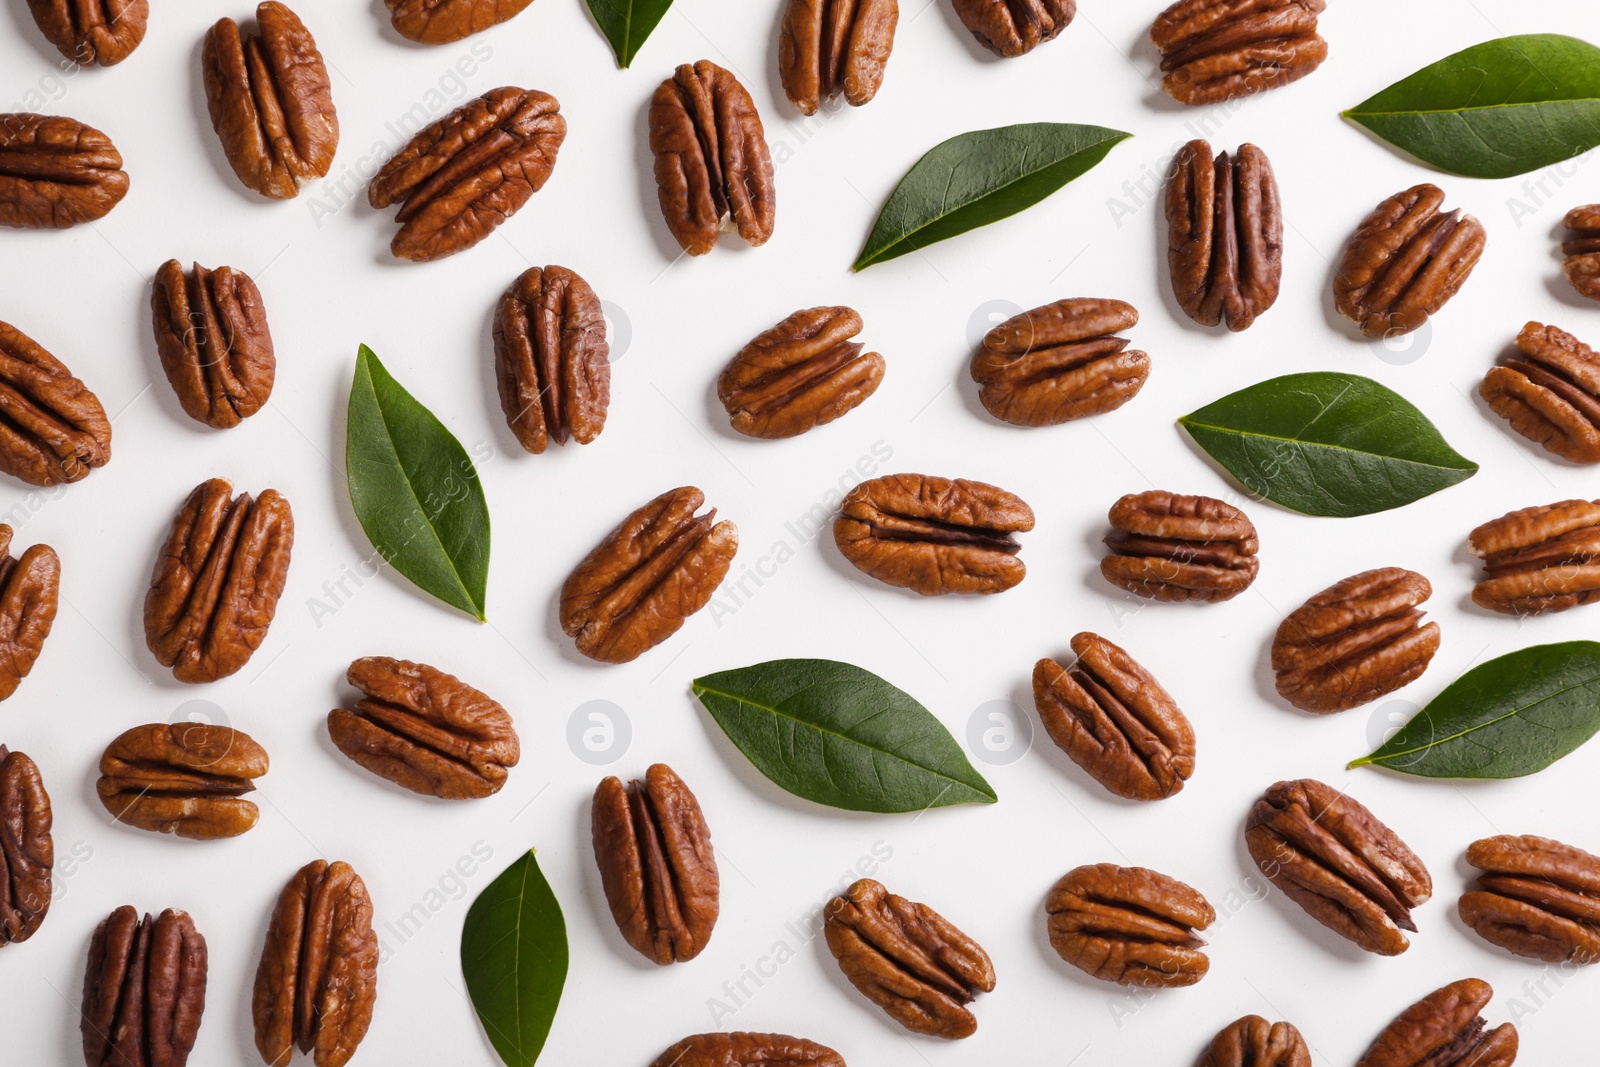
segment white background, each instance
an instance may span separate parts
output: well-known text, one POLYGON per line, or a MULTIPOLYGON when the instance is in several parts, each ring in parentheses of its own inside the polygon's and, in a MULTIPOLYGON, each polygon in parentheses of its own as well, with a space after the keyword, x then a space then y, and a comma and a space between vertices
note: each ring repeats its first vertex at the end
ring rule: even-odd
POLYGON ((125 157, 132 191, 107 219, 65 232, 0 232, 0 314, 61 357, 116 415, 112 463, 50 495, 0 485, 0 507, 22 546, 47 541, 63 558, 62 610, 35 671, 0 711, 0 740, 35 757, 55 803, 58 899, 35 938, 0 951, 0 1063, 79 1063, 77 1013, 86 946, 96 923, 118 904, 190 910, 211 948, 208 1008, 192 1063, 255 1064, 247 1002, 272 899, 293 871, 316 856, 350 860, 370 886, 385 947, 375 1018, 356 1064, 496 1063, 464 995, 456 948, 467 903, 524 849, 534 845, 567 915, 572 970, 543 1062, 641 1067, 681 1035, 719 1028, 787 1031, 824 1041, 861 1065, 1190 1063, 1217 1029, 1249 1011, 1298 1024, 1323 1065, 1349 1065, 1395 1012, 1445 981, 1476 974, 1496 987, 1491 1023, 1516 1015, 1531 1065, 1586 1059, 1595 1042, 1597 974, 1562 974, 1492 949, 1455 918, 1467 843, 1495 832, 1543 834, 1595 849, 1596 748, 1526 780, 1458 785, 1343 767, 1470 665, 1525 645, 1593 635, 1600 607, 1521 622, 1472 608, 1468 530, 1512 508, 1596 494, 1594 473, 1548 458, 1484 409, 1475 386, 1527 319, 1552 322, 1600 344, 1600 310, 1565 287, 1555 248, 1564 211, 1600 198, 1600 165, 1591 158, 1514 180, 1476 181, 1429 173, 1340 120, 1337 112, 1445 53, 1506 33, 1595 30, 1583 0, 1338 0, 1321 20, 1331 58, 1308 79, 1233 107, 1183 110, 1158 92, 1146 31, 1161 4, 1088 1, 1070 29, 1025 58, 997 61, 973 42, 944 0, 907 2, 882 91, 869 106, 800 119, 775 76, 779 3, 680 0, 625 72, 577 0, 540 0, 510 23, 458 44, 420 48, 396 37, 378 0, 298 5, 329 62, 343 136, 330 179, 270 204, 238 185, 208 124, 199 74, 200 38, 214 18, 249 16, 248 3, 157 0, 147 40, 119 67, 64 74, 19 0, 0 2, 0 109, 68 113, 110 133, 125 157), (864 665, 921 698, 964 743, 996 703, 1031 722, 1030 666, 1086 628, 1124 645, 1175 694, 1198 733, 1198 771, 1178 797, 1142 806, 1112 799, 1039 736, 1021 760, 975 752, 1001 803, 894 818, 844 814, 792 799, 755 773, 688 694, 692 677, 780 656, 828 656, 864 665), (1311 368, 1367 373, 1410 397, 1482 471, 1465 484, 1390 514, 1328 521, 1242 501, 1261 532, 1261 574, 1248 593, 1223 605, 1150 605, 1119 594, 1097 576, 1106 507, 1122 493, 1153 488, 1239 497, 1175 427, 1176 417, 1252 381, 1311 368), (390 574, 331 590, 373 552, 349 510, 342 470, 344 412, 356 346, 365 341, 477 458, 495 525, 487 626, 451 612, 390 574), (391 260, 392 219, 365 206, 364 179, 401 141, 387 126, 418 103, 430 116, 505 83, 553 92, 571 126, 552 179, 521 213, 475 249, 429 266, 391 260), (287 587, 267 641, 244 671, 211 686, 178 685, 145 650, 139 611, 155 551, 186 492, 217 474, 252 492, 275 486, 292 501, 298 533, 287 587), (1305 775, 1349 789, 1425 858, 1437 886, 1406 955, 1384 960, 1344 943, 1261 883, 1240 842, 1244 812, 1267 784, 1305 775), (924 600, 871 582, 793 524, 859 479, 862 473, 918 472, 983 479, 1015 491, 1036 509, 1023 585, 995 598, 924 600), (742 533, 730 586, 671 641, 620 668, 581 660, 557 627, 553 599, 566 572, 623 515, 658 491, 694 483, 742 533), (525 752, 503 793, 487 801, 440 803, 393 788, 338 755, 323 727, 351 659, 368 653, 412 657, 458 674, 512 709, 525 752), (638 775, 656 760, 673 764, 701 797, 723 874, 722 917, 707 952, 691 963, 659 970, 626 948, 607 915, 588 841, 589 796, 602 774, 638 775), (1167 288, 1158 181, 1172 150, 1200 130, 1221 150, 1250 140, 1271 156, 1288 218, 1282 296, 1245 335, 1202 329, 1180 315, 1167 288), (1135 132, 1096 169, 1026 214, 854 276, 847 269, 891 187, 925 149, 960 131, 1034 120, 1093 122, 1135 132), (657 210, 644 129, 650 91, 677 64, 707 57, 735 71, 756 99, 777 163, 777 233, 761 250, 730 238, 702 260, 680 259, 657 210), (940 910, 992 953, 999 986, 976 1003, 977 1036, 955 1044, 906 1035, 848 987, 805 918, 876 852, 888 887, 940 910), (1264 661, 1276 622, 1309 595, 1354 571, 1389 564, 1427 574, 1444 644, 1422 680, 1375 706, 1315 719, 1280 703, 1264 661), (503 423, 493 386, 489 323, 495 298, 529 264, 576 268, 612 306, 615 360, 609 425, 597 443, 523 455, 503 423), (971 342, 995 317, 1069 295, 1119 296, 1144 314, 1129 335, 1154 361, 1147 389, 1118 413, 1052 429, 1015 430, 986 416, 965 373, 971 342), (1139 994, 1093 980, 1057 960, 1044 937, 1043 896, 1068 868, 1098 861, 1148 865, 1192 883, 1217 906, 1209 976, 1194 988, 1139 994), (186 715, 199 699, 270 751, 257 828, 230 842, 168 840, 112 823, 93 796, 98 754, 124 728, 186 715), (1430 179, 1488 227, 1488 250, 1463 291, 1426 330, 1392 352, 1365 342, 1330 307, 1330 267, 1357 221, 1385 196, 1430 179), (184 417, 160 371, 148 324, 150 278, 167 257, 247 270, 263 289, 279 361, 271 406, 236 429, 212 432, 184 417), (736 438, 714 398, 715 374, 742 343, 795 308, 853 304, 890 369, 879 393, 842 421, 785 443, 736 438), (569 746, 569 719, 590 700, 623 709, 632 741, 600 756, 569 746), (426 920, 405 939, 392 930, 408 912, 426 920))

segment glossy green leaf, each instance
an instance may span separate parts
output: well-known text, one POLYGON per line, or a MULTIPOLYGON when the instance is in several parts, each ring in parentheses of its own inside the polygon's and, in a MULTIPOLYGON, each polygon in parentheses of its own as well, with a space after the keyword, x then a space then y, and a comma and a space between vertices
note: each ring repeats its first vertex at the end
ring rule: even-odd
POLYGON ((1278 377, 1237 391, 1178 420, 1196 443, 1252 493, 1304 514, 1343 517, 1368 514, 1402 506, 1471 477, 1479 467, 1452 449, 1431 422, 1412 404, 1380 383, 1361 376, 1334 372, 1309 372, 1278 377))
POLYGON ((637 52, 671 6, 673 0, 586 0, 590 13, 612 46, 619 68, 629 67, 637 52))
POLYGON ((1037 203, 1099 163, 1115 144, 1133 135, 1097 126, 1058 123, 1031 123, 965 133, 945 141, 926 153, 906 174, 889 197, 852 269, 856 270, 897 257, 1017 213, 1037 203))
POLYGON ((1529 647, 1478 665, 1452 683, 1377 750, 1352 762, 1349 766, 1375 765, 1418 776, 1498 779, 1524 776, 1542 770, 1588 741, 1600 727, 1600 643, 1587 640, 1529 647))
POLYGON ((566 927, 558 901, 540 869, 532 849, 501 873, 475 900, 466 914, 461 937, 461 964, 469 996, 491 1044, 508 1067, 533 1067, 544 1046, 561 999, 569 963, 566 927))
POLYGON ((1419 70, 1343 114, 1408 153, 1443 170, 1472 177, 1499 178, 1522 174, 1578 155, 1600 144, 1600 48, 1573 37, 1553 34, 1532 34, 1501 38, 1470 47, 1419 70))
POLYGON ((903 812, 964 803, 993 803, 995 792, 973 767, 946 728, 920 702, 876 675, 850 664, 820 659, 785 659, 727 671, 694 680, 693 691, 729 738, 765 776, 787 791, 820 804, 857 811, 903 812))
POLYGON ((353 509, 369 539, 386 562, 421 589, 481 620, 485 618, 485 599, 490 547, 490 519, 482 488, 467 452, 445 426, 394 379, 365 344, 359 351, 348 409, 346 452, 347 482, 353 509))

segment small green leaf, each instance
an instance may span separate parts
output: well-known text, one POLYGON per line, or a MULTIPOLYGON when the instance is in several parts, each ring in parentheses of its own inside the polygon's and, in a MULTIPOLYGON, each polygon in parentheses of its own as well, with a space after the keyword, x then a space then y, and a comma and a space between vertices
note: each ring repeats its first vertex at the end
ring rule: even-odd
POLYGON ((490 546, 490 520, 482 488, 469 456, 452 434, 387 372, 374 353, 364 345, 360 347, 348 408, 345 474, 353 508, 370 541, 389 565, 425 591, 483 621, 490 546))
POLYGON ((1588 741, 1600 727, 1600 642, 1574 641, 1526 648, 1476 666, 1452 683, 1376 751, 1351 762, 1351 767, 1373 764, 1416 776, 1499 779, 1525 776, 1542 770, 1588 741))
POLYGON ((1358 375, 1332 372, 1309 372, 1276 377, 1231 394, 1177 420, 1196 443, 1252 493, 1308 515, 1349 517, 1400 507, 1473 476, 1479 466, 1453 450, 1430 421, 1407 400, 1375 381, 1358 375))
POLYGON ((971 132, 952 137, 929 151, 907 172, 888 199, 852 269, 856 271, 1010 216, 1032 206, 1099 163, 1115 144, 1133 135, 1099 126, 1057 123, 1032 123, 971 132))
POLYGON ((569 963, 566 927, 560 906, 539 867, 534 850, 529 850, 487 886, 468 909, 461 936, 461 965, 470 998, 490 1041, 507 1067, 533 1067, 544 1046, 561 999, 569 963))
POLYGON ((591 14, 612 46, 619 68, 628 68, 640 48, 672 4, 672 0, 586 0, 591 14))
POLYGON ((914 698, 874 674, 850 664, 820 659, 785 659, 727 671, 694 680, 693 691, 726 734, 764 775, 788 792, 820 804, 850 810, 894 813, 965 803, 994 803, 997 794, 972 766, 945 727, 914 698))

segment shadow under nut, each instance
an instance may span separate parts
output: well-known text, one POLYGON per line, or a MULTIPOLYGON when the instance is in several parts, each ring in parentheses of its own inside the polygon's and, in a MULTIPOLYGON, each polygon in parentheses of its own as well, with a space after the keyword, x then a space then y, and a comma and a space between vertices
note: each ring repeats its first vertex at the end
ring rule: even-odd
POLYGON ((991 416, 1018 426, 1048 426, 1115 410, 1136 396, 1148 379, 1150 362, 1145 352, 1127 349, 1128 341, 1115 334, 1138 323, 1138 312, 1120 299, 1068 298, 1016 315, 988 331, 970 363, 970 375, 980 385, 980 401, 991 416))
POLYGON ((111 66, 125 59, 144 40, 148 18, 148 0, 28 0, 28 6, 39 29, 64 57, 82 66, 111 66))
POLYGON ((199 840, 212 840, 239 836, 255 826, 259 813, 256 805, 242 796, 255 790, 254 780, 268 773, 269 759, 264 749, 248 735, 225 726, 186 722, 142 725, 124 732, 111 742, 101 756, 96 792, 104 808, 117 821, 143 830, 199 840))
POLYGON ((1213 157, 1209 144, 1201 138, 1189 142, 1178 154, 1165 192, 1169 274, 1175 299, 1191 319, 1206 326, 1225 324, 1230 331, 1243 331, 1272 306, 1278 296, 1282 270, 1283 220, 1281 201, 1273 170, 1264 152, 1252 144, 1241 145, 1236 152, 1213 157))
POLYGON ((48 545, 33 545, 23 551, 20 557, 12 558, 11 547, 14 531, 9 525, 0 523, 0 700, 9 699, 32 669, 52 629, 59 603, 60 561, 54 550, 48 545))
POLYGON ((1600 600, 1600 503, 1578 499, 1517 510, 1475 528, 1468 537, 1468 549, 1483 562, 1484 574, 1471 593, 1475 605, 1504 614, 1525 615, 1561 611, 1600 600))
POLYGON ((875 351, 862 354, 863 343, 851 340, 862 328, 861 316, 848 306, 816 307, 795 312, 745 345, 723 370, 718 381, 718 395, 736 432, 767 440, 794 437, 844 416, 876 392, 885 372, 885 359, 875 351))
POLYGON ((0 948, 30 939, 48 915, 53 896, 52 875, 54 863, 52 806, 37 765, 27 756, 0 744, 0 885, 6 888, 0 895, 0 948))
POLYGON ((1466 861, 1480 871, 1476 887, 1463 894, 1457 908, 1462 921, 1485 940, 1516 955, 1552 963, 1592 964, 1600 961, 1600 857, 1561 842, 1530 835, 1501 835, 1474 842, 1467 850, 1466 861))
POLYGON ((1185 105, 1204 106, 1246 97, 1294 82, 1316 70, 1326 58, 1329 46, 1318 33, 1317 18, 1325 8, 1325 0, 1177 0, 1156 18, 1149 35, 1161 54, 1162 88, 1172 98, 1185 105))
POLYGON ((528 6, 533 0, 384 0, 394 28, 400 35, 416 43, 427 44, 451 43, 510 20, 528 6))
POLYGON ((80 1016, 84 1056, 87 1067, 184 1067, 195 1042, 204 1010, 208 965, 207 944, 187 912, 168 908, 156 918, 147 913, 141 918, 133 906, 123 905, 101 921, 92 938, 88 954, 80 1016))
POLYGON ((530 267, 513 282, 497 303, 492 329, 498 392, 507 424, 525 451, 540 455, 551 441, 562 446, 572 439, 583 445, 594 441, 604 428, 610 399, 610 365, 606 323, 600 300, 585 279, 561 266, 530 267))
POLYGON ((1049 942, 1062 959, 1093 977, 1126 986, 1179 987, 1197 984, 1209 970, 1209 961, 1202 950, 1207 943, 1196 934, 1216 921, 1214 909, 1198 891, 1174 878, 1149 869, 1101 864, 1081 866, 1063 876, 1052 888, 1046 901, 1049 942))
POLYGON ((187 415, 199 422, 217 429, 232 427, 259 411, 270 397, 275 378, 275 355, 261 293, 249 275, 226 266, 212 270, 195 263, 187 274, 175 258, 158 269, 151 297, 153 331, 163 370, 187 415))
POLYGON ((1485 247, 1486 233, 1478 219, 1456 211, 1441 212, 1445 193, 1433 184, 1423 183, 1387 198, 1362 221, 1345 250, 1332 284, 1337 311, 1357 324, 1363 334, 1373 338, 1393 337, 1417 330, 1456 294, 1476 265, 1485 247))
POLYGON ((842 95, 852 107, 868 103, 879 89, 892 48, 898 13, 898 0, 789 0, 780 29, 779 52, 779 77, 789 101, 805 115, 815 114, 822 102, 842 95))
POLYGON ((34 229, 62 229, 103 218, 126 196, 130 178, 123 168, 123 159, 108 135, 73 118, 25 113, 0 113, 0 226, 34 229))
POLYGON ((1600 203, 1574 207, 1564 218, 1564 224, 1572 235, 1562 243, 1563 261, 1563 273, 1574 289, 1581 295, 1594 300, 1600 300, 1600 203))
POLYGON ((846 1067, 844 1059, 832 1049, 809 1040, 780 1034, 733 1031, 694 1035, 676 1042, 653 1061, 652 1067, 846 1067))
POLYGON ((1271 1022, 1257 1015, 1246 1015, 1226 1027, 1215 1036, 1199 1062, 1198 1067, 1312 1067, 1313 1062, 1308 1046, 1297 1028, 1286 1022, 1271 1022))
POLYGON ((1518 433, 1556 455, 1576 463, 1600 463, 1600 355, 1568 332, 1536 322, 1528 322, 1516 338, 1517 354, 1489 371, 1479 389, 1480 397, 1518 433))
POLYGON ((1407 1008, 1380 1033, 1356 1067, 1510 1067, 1516 1058, 1519 1042, 1516 1027, 1508 1022, 1490 1031, 1481 1013, 1493 995, 1488 983, 1471 977, 1448 984, 1407 1008))
POLYGON ((0 321, 0 390, 8 395, 8 402, 0 412, 0 471, 31 485, 45 487, 79 481, 111 459, 112 426, 97 396, 57 358, 15 327, 0 321))
POLYGON ((1260 567, 1256 555, 1259 544, 1254 526, 1242 511, 1214 498, 1176 494, 1164 490, 1122 496, 1111 508, 1107 516, 1113 532, 1102 539, 1110 551, 1100 562, 1101 575, 1110 583, 1130 593, 1164 602, 1224 601, 1240 594, 1253 582, 1260 567))
POLYGON ((995 54, 1004 58, 1013 58, 1026 54, 1039 45, 1054 39, 1071 23, 1076 14, 1076 0, 953 0, 955 10, 964 25, 978 41, 995 54))

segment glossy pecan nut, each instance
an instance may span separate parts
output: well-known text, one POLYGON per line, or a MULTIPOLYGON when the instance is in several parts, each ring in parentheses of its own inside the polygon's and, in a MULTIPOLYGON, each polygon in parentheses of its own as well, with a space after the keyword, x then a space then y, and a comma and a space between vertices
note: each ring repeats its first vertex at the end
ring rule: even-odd
POLYGON ((229 675, 243 667, 267 633, 286 579, 295 529, 288 500, 271 488, 254 500, 248 492, 232 498, 232 484, 218 477, 202 483, 193 490, 180 509, 157 560, 144 604, 143 619, 148 647, 162 665, 170 667, 178 681, 207 683, 229 675))
POLYGON ((1281 201, 1274 173, 1264 152, 1252 144, 1242 144, 1234 155, 1227 152, 1215 157, 1205 139, 1191 140, 1177 155, 1166 190, 1165 211, 1168 224, 1168 265, 1174 296, 1189 318, 1208 327, 1224 323, 1230 331, 1243 331, 1272 306, 1278 296, 1282 272, 1283 220, 1281 201))
POLYGON ((1071 23, 1076 13, 1076 0, 953 0, 956 13, 968 30, 989 50, 1000 56, 1009 58, 1023 55, 1039 45, 1053 39, 1071 23))
POLYGON ((202 53, 203 76, 210 119, 232 169, 245 186, 271 199, 296 197, 301 184, 327 175, 340 135, 326 66, 311 34, 295 13, 277 0, 266 0, 256 8, 257 33, 245 34, 234 20, 223 17, 206 33, 202 53))
POLYGON ((1479 220, 1458 210, 1441 212, 1444 192, 1425 182, 1388 198, 1363 220, 1347 247, 1333 281, 1336 308, 1371 338, 1393 337, 1417 330, 1453 296, 1471 273, 1485 247, 1486 233, 1479 220))
POLYGON ((910 474, 882 476, 859 484, 844 498, 832 532, 838 549, 853 566, 888 585, 910 589, 924 596, 951 594, 993 594, 1012 588, 1024 579, 1026 567, 1018 557, 1020 546, 1015 534, 1032 530, 1035 518, 1030 507, 1016 495, 983 482, 910 474))
POLYGON ((1191 725, 1172 697, 1142 665, 1113 643, 1096 634, 1085 631, 1074 636, 1070 645, 1077 658, 1069 669, 1049 658, 1038 660, 1032 673, 1035 707, 1053 742, 1110 792, 1130 800, 1156 800, 1180 792, 1195 766, 1195 738, 1191 725))
POLYGON ((1396 566, 1365 571, 1344 579, 1312 597, 1280 623, 1270 650, 1278 694, 1299 710, 1322 714, 1348 710, 1383 696, 1421 677, 1439 646, 1440 634, 1437 622, 1422 623, 1424 613, 1417 607, 1431 595, 1431 585, 1424 576, 1396 566))
POLYGON ((370 206, 380 209, 400 204, 395 220, 401 225, 390 244, 395 257, 417 262, 440 259, 474 246, 523 207, 550 177, 568 127, 555 98, 543 92, 503 86, 474 99, 420 131, 378 171, 367 188, 370 206))
POLYGON ((314 1057, 315 1067, 341 1067, 353 1056, 370 1025, 375 1000, 379 942, 372 929, 373 908, 364 883, 347 862, 316 860, 301 868, 283 889, 273 910, 253 988, 252 1009, 256 1048, 269 1067, 288 1067, 295 1048, 314 1057))
POLYGON ((1517 510, 1477 527, 1468 537, 1468 548, 1482 560, 1485 574, 1472 591, 1472 600, 1481 607, 1506 614, 1524 615, 1567 610, 1600 599, 1600 503, 1578 499, 1517 510))
POLYGON ((563 584, 559 599, 559 619, 564 632, 574 638, 579 651, 590 658, 610 663, 625 663, 672 636, 689 617, 707 604, 726 575, 739 543, 735 524, 715 521, 715 508, 698 517, 695 513, 704 503, 704 494, 695 487, 683 487, 661 494, 626 517, 579 564, 563 584))
POLYGON ((256 824, 259 813, 256 805, 242 796, 255 790, 255 780, 268 772, 269 760, 266 751, 249 736, 226 726, 189 722, 151 724, 133 728, 118 736, 102 754, 96 790, 103 806, 118 821, 140 829, 199 840, 230 838, 245 833, 256 824))
POLYGON ((772 162, 759 115, 747 91, 732 74, 707 60, 681 66, 655 90, 649 107, 648 128, 659 201, 668 229, 687 254, 704 255, 715 246, 723 219, 730 219, 740 236, 754 247, 765 243, 774 231, 775 197, 772 162))
POLYGON ((59 602, 60 561, 54 550, 48 545, 32 545, 17 558, 10 555, 14 530, 8 525, 0 523, 0 701, 10 697, 33 667, 52 628, 59 602))
POLYGON ((1207 497, 1183 495, 1162 490, 1122 496, 1109 510, 1109 521, 1114 531, 1102 540, 1111 551, 1100 563, 1101 574, 1112 584, 1134 594, 1166 602, 1225 601, 1239 594, 1255 580, 1259 565, 1256 555, 1259 545, 1254 526, 1242 511, 1222 501, 1207 497))
POLYGON ((1480 979, 1471 978, 1449 983, 1406 1009, 1379 1035, 1356 1067, 1510 1067, 1518 1052, 1518 1035, 1514 1024, 1507 1022, 1487 1033, 1487 1023, 1480 1013, 1492 997, 1492 988, 1480 979))
POLYGON ((85 975, 80 1021, 85 1063, 90 1067, 184 1067, 195 1042, 204 1012, 208 964, 207 943, 186 911, 167 909, 155 918, 124 904, 99 923, 91 941, 85 975))
POLYGON ((815 114, 822 102, 843 95, 850 106, 860 106, 870 101, 879 89, 891 50, 898 16, 898 0, 789 0, 780 30, 779 55, 779 77, 789 101, 805 115, 815 114))
POLYGON ((1600 857, 1557 841, 1530 835, 1501 835, 1473 842, 1466 852, 1467 863, 1480 870, 1476 888, 1463 894, 1458 905, 1460 918, 1482 938, 1517 955, 1553 963, 1593 964, 1600 961, 1600 857))
POLYGON ((693 959, 705 949, 720 912, 720 881, 709 830, 697 799, 680 777, 665 763, 649 767, 643 781, 635 780, 625 786, 617 776, 601 780, 592 799, 591 822, 593 849, 611 914, 628 945, 659 966, 693 959))
POLYGON ((105 465, 111 457, 111 425, 97 396, 58 359, 15 327, 0 321, 0 394, 6 401, 0 408, 0 471, 35 486, 48 486, 79 481, 93 468, 105 465))
POLYGON ((129 176, 122 169, 122 157, 107 135, 73 118, 25 113, 0 113, 0 225, 19 228, 64 228, 102 218, 124 198, 129 186, 129 176))
POLYGON ((1422 862, 1393 831, 1356 800, 1323 783, 1306 779, 1274 783, 1250 810, 1244 837, 1250 854, 1267 878, 1318 922, 1365 949, 1381 955, 1398 955, 1410 945, 1403 931, 1416 931, 1410 912, 1428 900, 1432 892, 1431 877, 1422 862))
POLYGON ((1564 274, 1575 290, 1587 298, 1600 300, 1600 203, 1574 207, 1564 218, 1564 224, 1571 234, 1562 244, 1564 274))
POLYGON ((114 65, 128 56, 144 39, 148 17, 148 0, 28 0, 28 6, 41 32, 66 58, 81 65, 114 65))
POLYGON ((1312 1067, 1312 1058, 1305 1040, 1296 1027, 1286 1022, 1271 1022, 1259 1016, 1249 1015, 1237 1020, 1219 1032, 1213 1039, 1197 1067, 1312 1067))
POLYGON ((275 355, 261 295, 254 281, 245 273, 226 266, 213 270, 194 263, 187 277, 178 259, 168 260, 157 272, 151 298, 153 330, 162 367, 183 408, 191 418, 215 428, 230 428, 258 411, 269 399, 275 378, 275 355))
POLYGON ((1177 0, 1157 17, 1150 36, 1161 54, 1162 89, 1181 104, 1201 106, 1250 96, 1297 81, 1317 69, 1327 56, 1328 46, 1317 30, 1317 17, 1326 8, 1325 0, 1177 0))
POLYGON ((1103 864, 1080 866, 1056 881, 1046 900, 1049 940, 1062 959, 1095 978, 1129 986, 1154 987, 1190 986, 1203 979, 1210 963, 1202 950, 1207 943, 1196 934, 1216 920, 1214 909, 1195 888, 1151 869, 1103 864))
POLYGON ((1515 341, 1519 354, 1490 370, 1478 390, 1491 409, 1507 420, 1515 431, 1557 455, 1577 463, 1600 463, 1600 354, 1565 331, 1536 322, 1527 322, 1515 341))
POLYGON ((36 764, 25 753, 10 751, 0 743, 0 947, 29 939, 45 919, 52 900, 52 875, 54 859, 51 804, 36 764))
POLYGON ((510 20, 530 4, 533 0, 384 0, 396 31, 409 40, 425 44, 439 44, 457 41, 510 20))
POLYGON ((843 416, 871 396, 881 383, 885 370, 885 359, 875 351, 862 354, 863 343, 851 340, 864 326, 858 313, 849 307, 833 306, 799 310, 746 344, 724 369, 718 380, 718 394, 736 431, 753 437, 771 439, 793 437, 843 416))
POLYGON ((832 1049, 805 1039, 779 1034, 734 1031, 709 1033, 690 1036, 672 1045, 653 1062, 652 1067, 847 1067, 843 1058, 832 1049))
POLYGON ((1115 334, 1138 323, 1138 312, 1120 299, 1067 298, 1014 316, 988 331, 970 363, 970 375, 980 385, 979 399, 992 416, 1018 426, 1048 426, 1111 411, 1131 400, 1143 387, 1149 375, 1149 357, 1141 350, 1127 350, 1128 340, 1115 334))
POLYGON ((492 329, 499 396, 508 425, 526 452, 541 454, 551 441, 562 445, 573 439, 584 445, 593 441, 604 428, 610 396, 610 369, 606 322, 599 299, 585 280, 564 266, 530 267, 514 281, 497 303, 492 329))
POLYGON ((328 716, 328 730, 336 747, 359 766, 406 789, 444 799, 482 798, 498 792, 520 757, 520 744, 511 716, 499 703, 451 675, 425 664, 377 656, 355 659, 347 673, 347 681, 364 695, 350 708, 334 709, 328 716))
POLYGON ((862 878, 825 906, 824 934, 828 947, 853 986, 903 1027, 915 1033, 950 1039, 966 1038, 975 1032, 978 1023, 967 1006, 978 994, 994 990, 995 976, 991 961, 980 945, 926 905, 891 894, 876 880, 862 878))

